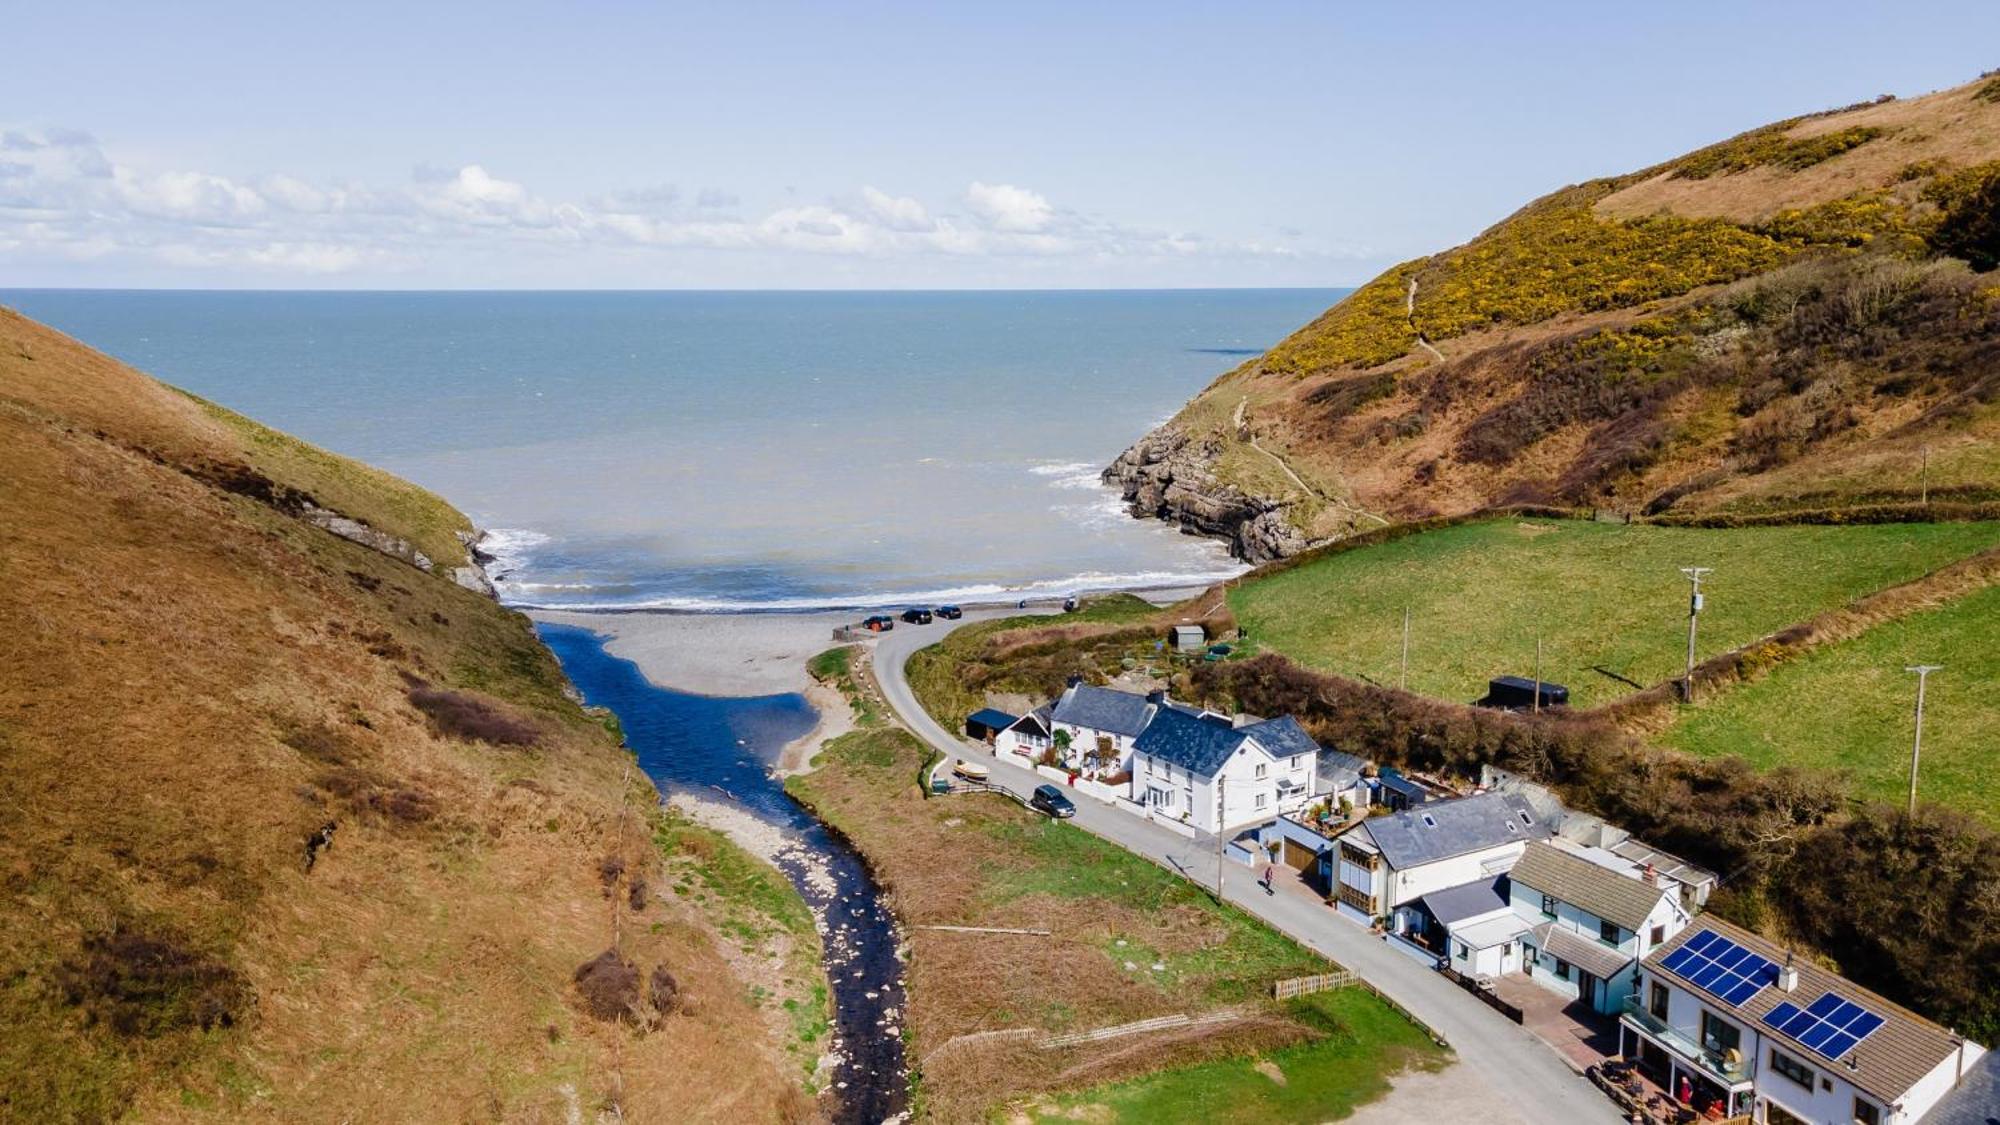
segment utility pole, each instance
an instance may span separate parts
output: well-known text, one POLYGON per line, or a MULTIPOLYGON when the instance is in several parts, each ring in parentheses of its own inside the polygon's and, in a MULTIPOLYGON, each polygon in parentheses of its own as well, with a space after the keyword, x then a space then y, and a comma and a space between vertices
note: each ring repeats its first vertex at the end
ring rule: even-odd
POLYGON ((1693 678, 1695 666, 1698 615, 1702 610, 1704 602, 1700 587, 1702 579, 1711 572, 1713 568, 1696 566, 1679 568, 1691 583, 1688 622, 1688 634, 1683 694, 1684 702, 1690 704, 1694 701, 1693 688, 1693 678))
POLYGON ((1407 690, 1407 678, 1410 637, 1411 611, 1410 606, 1406 605, 1403 612, 1403 621, 1401 659, 1401 664, 1399 676, 1399 690, 1407 690))
POLYGON ((1542 657, 1542 637, 1538 634, 1536 640, 1534 667, 1534 697, 1532 707, 1532 713, 1538 715, 1540 710, 1542 683, 1541 671, 1542 657))
POLYGON ((1922 445, 1922 459, 1920 471, 1920 504, 1928 506, 1928 465, 1930 457, 1931 448, 1929 444, 1922 445))
POLYGON ((1226 777, 1219 773, 1217 779, 1218 798, 1216 832, 1216 861, 1217 865, 1215 894, 1218 903, 1223 902, 1224 884, 1225 841, 1224 832, 1226 801, 1226 777))
POLYGON ((1918 770, 1921 746, 1927 679, 1930 673, 1941 670, 1942 665, 1918 665, 1905 667, 1905 671, 1918 674, 1918 685, 1915 708, 1915 724, 1910 772, 1908 811, 1911 816, 1915 814, 1918 770))

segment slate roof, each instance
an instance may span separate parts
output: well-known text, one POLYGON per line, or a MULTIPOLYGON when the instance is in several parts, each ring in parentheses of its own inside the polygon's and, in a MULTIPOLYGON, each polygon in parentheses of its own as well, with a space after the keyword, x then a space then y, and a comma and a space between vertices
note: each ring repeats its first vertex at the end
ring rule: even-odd
POLYGON ((1534 927, 1532 931, 1536 945, 1551 955, 1568 962, 1601 979, 1610 979, 1625 971, 1634 960, 1633 956, 1553 922, 1547 922, 1534 927))
POLYGON ((1502 875, 1438 890, 1422 896, 1422 900, 1439 922, 1449 928, 1455 923, 1509 908, 1507 876, 1502 875))
POLYGON ((1053 708, 1053 720, 1074 726, 1135 737, 1146 728, 1148 718, 1154 707, 1144 696, 1079 683, 1065 691, 1053 708))
POLYGON ((1013 723, 1008 729, 1013 730, 1021 730, 1025 728, 1034 728, 1047 737, 1051 732, 1050 722, 1051 710, 1047 705, 1037 708, 1013 723))
POLYGON ((1791 960, 1798 977, 1795 989, 1788 993, 1771 984, 1760 989, 1747 1002, 1733 1008, 1662 966, 1666 958, 1699 933, 1712 932, 1781 966, 1788 960, 1786 949, 1710 915, 1702 915, 1644 959, 1645 970, 1700 996, 1705 1005, 1733 1012, 1737 1018, 1802 1061, 1839 1076, 1886 1104, 1902 1099, 1909 1089, 1952 1056, 1958 1047, 1948 1030, 1801 957, 1791 960), (1857 1045, 1846 1057, 1830 1067, 1824 1057, 1770 1027, 1761 1018, 1781 1002, 1789 1001, 1804 1009, 1829 990, 1883 1017, 1885 1023, 1857 1045))
POLYGON ((1133 744, 1134 751, 1177 765, 1203 777, 1214 777, 1247 738, 1247 729, 1233 729, 1201 719, 1175 708, 1160 708, 1133 744))
POLYGON ((1565 851, 1552 844, 1531 843, 1510 872, 1514 882, 1559 899, 1632 932, 1641 930, 1662 897, 1670 893, 1669 888, 1644 882, 1565 851))
POLYGON ((1287 715, 1240 728, 1244 734, 1254 737, 1262 747, 1275 757, 1286 757, 1305 754, 1317 754, 1321 749, 1317 743, 1292 716, 1287 715))
POLYGON ((1511 793, 1491 792, 1474 796, 1422 804, 1405 811, 1368 820, 1356 831, 1365 832, 1392 868, 1405 869, 1511 842, 1546 839, 1549 831, 1525 800, 1511 793))
POLYGON ((1968 1064, 1958 1085, 1932 1108, 1921 1120, 1923 1125, 1995 1125, 2000 1122, 2000 1052, 1989 1051, 1976 1061, 1968 1064))

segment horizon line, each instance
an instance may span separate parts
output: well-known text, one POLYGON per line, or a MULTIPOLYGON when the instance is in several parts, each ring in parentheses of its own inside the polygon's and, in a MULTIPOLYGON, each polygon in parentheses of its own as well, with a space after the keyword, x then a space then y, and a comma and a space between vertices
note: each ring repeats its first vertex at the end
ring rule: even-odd
POLYGON ((1023 293, 1155 293, 1178 292, 1316 292, 1358 289, 1358 285, 1329 284, 1325 285, 1257 286, 1253 285, 988 287, 864 287, 848 288, 816 287, 660 287, 656 288, 602 287, 535 288, 531 287, 262 287, 236 286, 0 286, 0 293, 189 293, 410 294, 636 294, 687 293, 718 294, 858 294, 1023 293))

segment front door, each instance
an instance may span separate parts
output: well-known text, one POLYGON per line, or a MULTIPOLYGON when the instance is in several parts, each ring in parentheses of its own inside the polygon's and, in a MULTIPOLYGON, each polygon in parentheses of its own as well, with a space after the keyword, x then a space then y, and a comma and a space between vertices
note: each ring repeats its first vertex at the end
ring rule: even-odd
POLYGON ((1578 994, 1583 1003, 1594 1008, 1596 1004, 1595 990, 1599 983, 1597 979, 1589 973, 1579 970, 1579 989, 1578 994))

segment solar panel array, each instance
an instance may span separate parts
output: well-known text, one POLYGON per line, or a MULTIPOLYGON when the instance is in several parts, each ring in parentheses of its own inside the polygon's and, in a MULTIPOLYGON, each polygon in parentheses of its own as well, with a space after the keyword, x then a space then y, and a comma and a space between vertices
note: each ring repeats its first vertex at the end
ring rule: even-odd
POLYGON ((1885 1018, 1831 992, 1824 994, 1803 1011, 1790 1002, 1778 1004, 1763 1019, 1767 1025, 1832 1061, 1839 1061, 1858 1043, 1884 1024, 1885 1018))
POLYGON ((1769 960, 1712 931, 1703 930, 1665 959, 1664 967, 1731 1006, 1741 1006, 1776 977, 1776 965, 1769 960))

